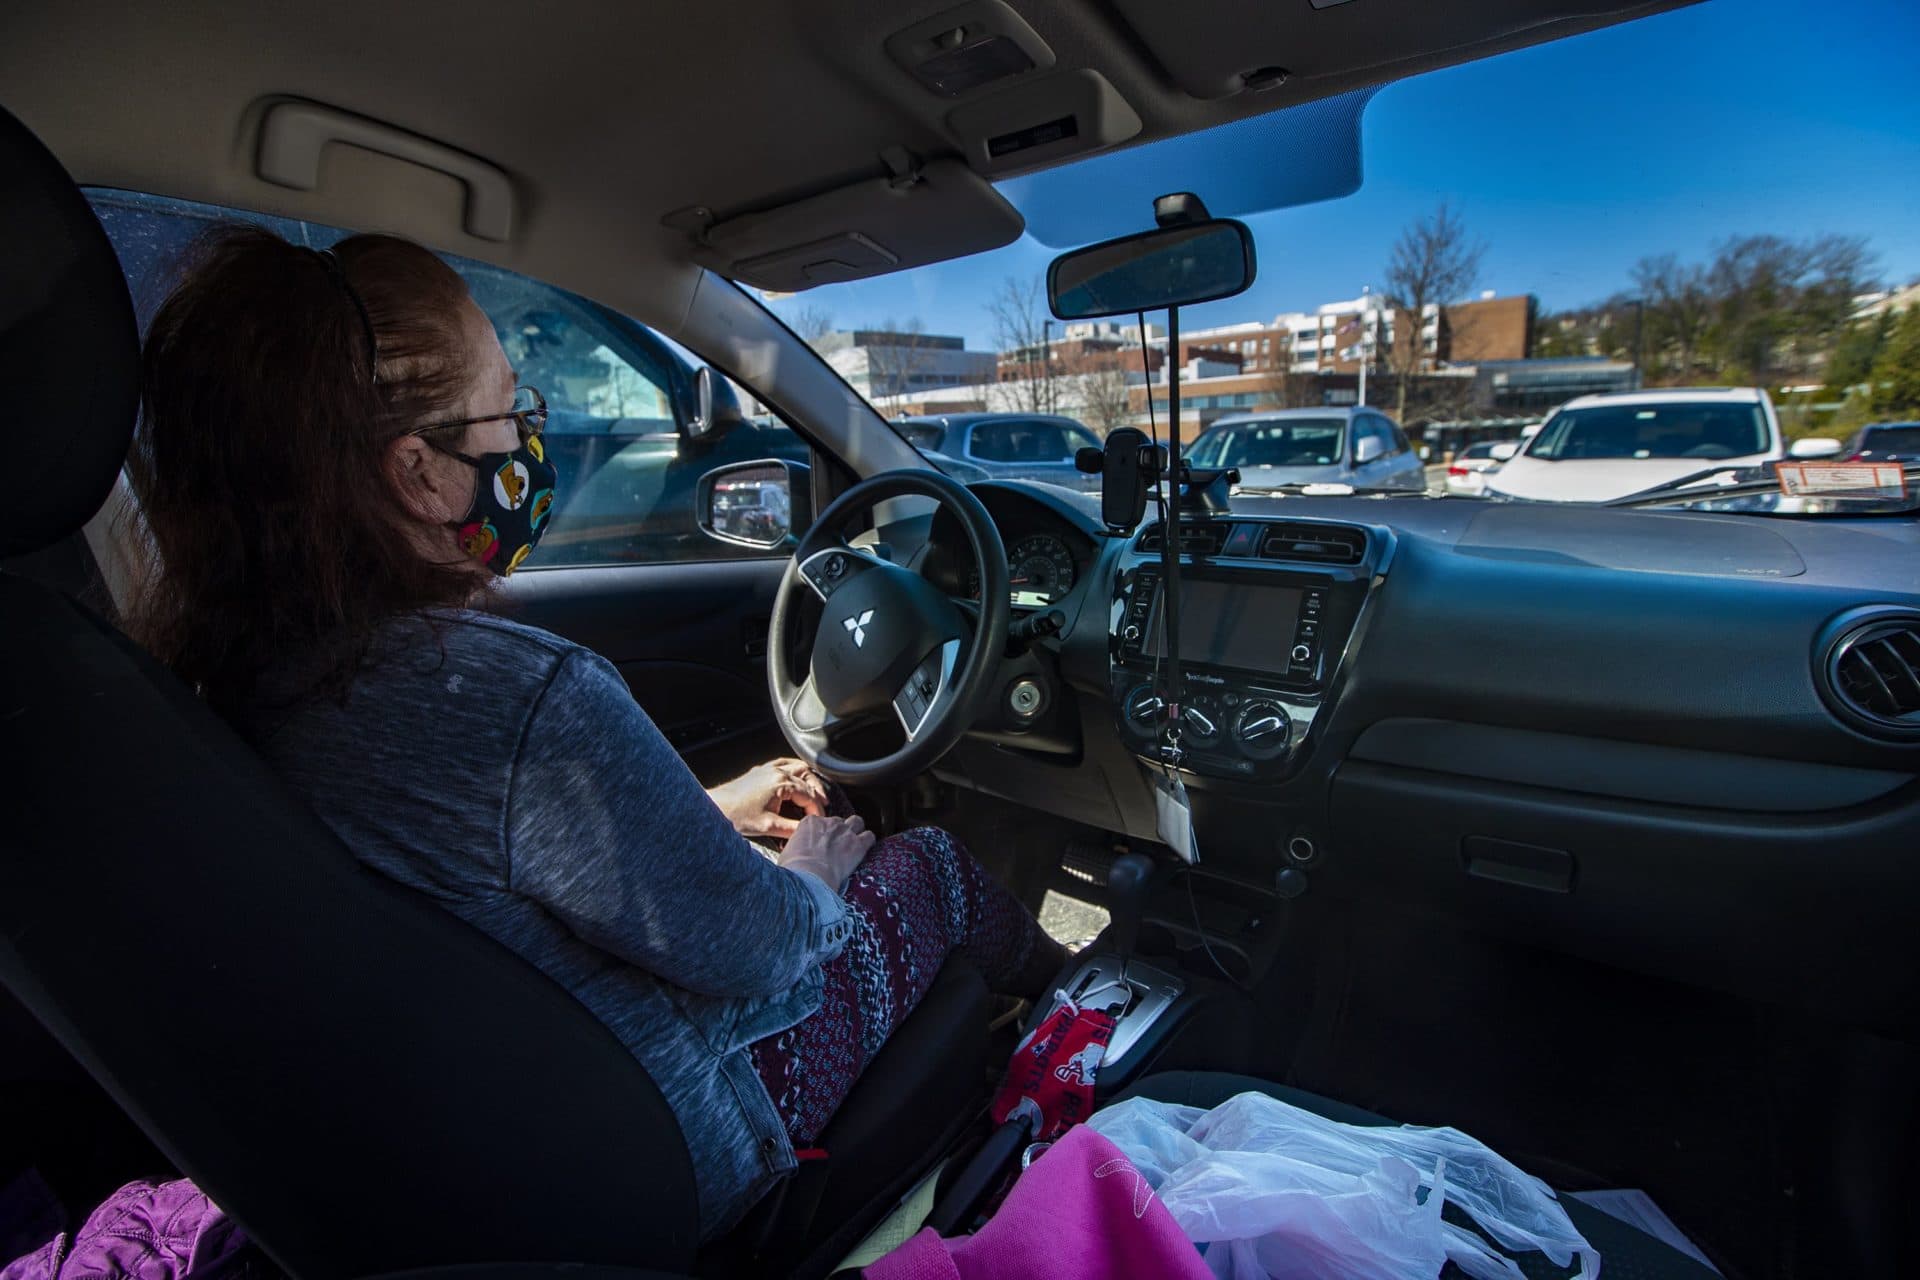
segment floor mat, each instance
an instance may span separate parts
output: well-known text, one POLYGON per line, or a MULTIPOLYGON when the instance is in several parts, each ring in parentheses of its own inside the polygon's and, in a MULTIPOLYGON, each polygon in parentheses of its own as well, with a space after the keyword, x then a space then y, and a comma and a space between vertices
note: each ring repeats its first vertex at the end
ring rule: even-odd
POLYGON ((1738 1275, 1793 1275, 1795 1215, 1782 1118, 1789 1102, 1774 1096, 1773 1045, 1756 1012, 1737 1001, 1553 954, 1467 935, 1422 917, 1373 910, 1350 919, 1344 941, 1321 947, 1310 1022, 1289 1082, 1412 1124, 1453 1124, 1565 1191, 1636 1185, 1646 1188, 1706 1251, 1738 1275))

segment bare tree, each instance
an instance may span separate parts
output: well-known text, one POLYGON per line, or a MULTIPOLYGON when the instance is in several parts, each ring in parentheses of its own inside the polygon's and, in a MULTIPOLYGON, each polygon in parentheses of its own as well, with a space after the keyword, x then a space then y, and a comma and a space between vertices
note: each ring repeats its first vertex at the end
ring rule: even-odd
POLYGON ((793 310, 786 318, 787 324, 797 336, 810 345, 817 345, 819 340, 834 330, 834 318, 831 310, 822 305, 810 303, 793 310))
POLYGON ((1317 374, 1289 372, 1284 362, 1268 372, 1262 380, 1260 394, 1271 401, 1271 407, 1282 409, 1312 407, 1320 407, 1324 404, 1323 393, 1317 374))
POLYGON ((1126 362, 1129 352, 1125 349, 1088 349, 1084 346, 1079 350, 1056 361, 1056 406, 1064 404, 1074 409, 1081 419, 1103 438, 1116 427, 1128 425, 1132 417, 1131 386, 1128 380, 1126 362))
POLYGON ((1644 346, 1665 373, 1670 372, 1682 384, 1689 381, 1697 363, 1700 346, 1712 316, 1712 305, 1704 270, 1696 264, 1682 264, 1675 255, 1671 253, 1642 258, 1632 271, 1633 280, 1645 307, 1647 327, 1644 346))
POLYGON ((1853 297, 1870 286, 1875 264, 1866 242, 1856 237, 1828 235, 1802 242, 1771 235, 1735 237, 1722 242, 1704 276, 1710 295, 1712 314, 1709 332, 1723 375, 1731 373, 1765 385, 1783 373, 1811 373, 1831 349, 1850 314, 1853 297))
POLYGON ((917 316, 901 323, 889 317, 881 331, 873 336, 884 340, 866 344, 869 383, 868 399, 882 409, 899 407, 911 392, 919 375, 923 374, 931 362, 932 349, 926 339, 923 323, 917 316))
POLYGON ((1002 384, 1004 396, 1019 412, 1056 413, 1059 401, 1048 339, 1049 314, 1041 281, 1008 276, 987 306, 994 323, 995 341, 1002 362, 1012 361, 1019 376, 1002 384))
POLYGON ((1401 313, 1395 319, 1395 338, 1388 356, 1398 384, 1396 416, 1404 419, 1408 389, 1414 375, 1419 372, 1425 352, 1422 336, 1427 306, 1441 306, 1464 295, 1477 280, 1486 245, 1471 241, 1459 217, 1443 202, 1434 213, 1421 217, 1407 227, 1393 247, 1383 277, 1387 301, 1401 313))

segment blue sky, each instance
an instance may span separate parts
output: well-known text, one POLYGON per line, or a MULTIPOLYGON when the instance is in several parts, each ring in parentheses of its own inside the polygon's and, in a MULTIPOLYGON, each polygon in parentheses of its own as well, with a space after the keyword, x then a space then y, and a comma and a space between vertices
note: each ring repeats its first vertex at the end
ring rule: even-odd
MULTIPOLYGON (((1409 220, 1447 199, 1488 249, 1479 286, 1505 293, 1533 292, 1548 309, 1582 305, 1624 288, 1639 257, 1665 252, 1702 260, 1727 236, 1763 232, 1799 237, 1833 231, 1868 236, 1886 279, 1901 284, 1920 276, 1920 6, 1914 0, 1711 0, 1686 9, 1389 85, 1370 102, 1361 123, 1363 186, 1350 197, 1253 216, 1261 278, 1246 295, 1182 313, 1187 327, 1260 319, 1377 289, 1390 244, 1409 220)), ((1007 275, 1036 278, 1056 251, 1025 238, 997 252, 857 284, 826 287, 773 305, 784 314, 806 305, 825 307, 841 329, 918 318, 929 332, 962 334, 971 348, 994 346, 986 303, 1007 275)), ((1163 187, 1207 192, 1207 175, 1169 173, 1163 187)))

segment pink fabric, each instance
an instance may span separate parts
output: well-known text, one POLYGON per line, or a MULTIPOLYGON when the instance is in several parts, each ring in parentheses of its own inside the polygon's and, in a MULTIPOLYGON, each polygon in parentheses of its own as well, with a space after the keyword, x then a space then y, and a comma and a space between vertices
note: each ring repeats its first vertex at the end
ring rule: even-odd
POLYGON ((947 1241, 928 1228, 863 1271, 868 1280, 1212 1280, 1212 1273, 1141 1175, 1110 1141, 1083 1125, 1068 1132, 1021 1175, 1002 1206, 976 1235, 947 1241))
POLYGON ((160 1184, 137 1182, 126 1184, 99 1206, 71 1239, 63 1232, 37 1251, 0 1268, 0 1280, 175 1280, 209 1273, 219 1267, 245 1243, 245 1237, 193 1183, 183 1179, 160 1184))

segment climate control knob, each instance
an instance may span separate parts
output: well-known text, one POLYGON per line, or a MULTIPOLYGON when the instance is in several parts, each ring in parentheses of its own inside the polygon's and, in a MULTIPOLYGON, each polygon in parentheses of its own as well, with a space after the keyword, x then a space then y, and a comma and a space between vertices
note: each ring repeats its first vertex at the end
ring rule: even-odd
POLYGON ((1233 723, 1233 739, 1244 755, 1257 760, 1269 760, 1284 754, 1291 744, 1291 723, 1286 711, 1278 702, 1264 698, 1254 698, 1243 703, 1233 723))
POLYGON ((1148 684, 1142 684, 1129 691, 1123 703, 1123 713, 1128 724, 1137 732, 1150 735, 1156 733, 1161 723, 1165 708, 1165 700, 1148 684))
POLYGON ((1207 747, 1221 738, 1224 716, 1219 706, 1212 697, 1205 696, 1190 696, 1181 709, 1181 719, 1184 738, 1190 745, 1207 747))

